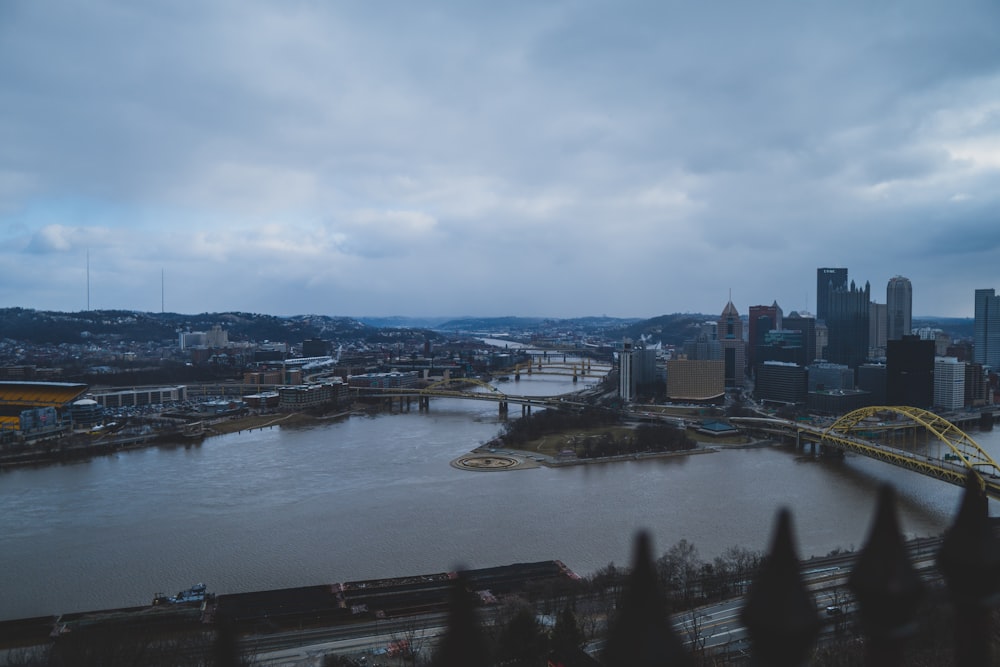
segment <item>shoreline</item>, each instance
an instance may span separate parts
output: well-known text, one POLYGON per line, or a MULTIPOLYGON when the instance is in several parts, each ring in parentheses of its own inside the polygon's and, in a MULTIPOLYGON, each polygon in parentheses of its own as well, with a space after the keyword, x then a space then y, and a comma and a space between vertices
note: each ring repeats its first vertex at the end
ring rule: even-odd
POLYGON ((115 455, 119 453, 157 447, 169 448, 199 446, 205 441, 214 437, 269 428, 305 426, 348 417, 364 412, 354 407, 347 410, 329 414, 315 415, 303 412, 295 412, 280 414, 273 413, 221 419, 205 425, 199 434, 186 436, 179 433, 153 434, 140 438, 110 439, 82 444, 44 444, 37 447, 28 447, 20 452, 0 454, 0 472, 10 469, 62 464, 89 460, 97 457, 115 455))
MULTIPOLYGON (((370 411, 351 405, 348 409, 328 414, 312 414, 304 412, 272 413, 225 418, 206 424, 198 434, 186 436, 178 433, 166 434, 153 434, 137 440, 133 438, 122 441, 107 440, 84 444, 33 449, 0 455, 0 471, 24 467, 35 467, 75 462, 153 447, 199 446, 206 440, 219 436, 277 427, 303 427, 368 413, 370 411)), ((768 440, 739 443, 717 443, 698 439, 694 449, 669 452, 645 452, 587 459, 559 457, 539 452, 505 447, 496 438, 451 461, 450 465, 458 469, 475 472, 531 469, 541 467, 557 468, 584 465, 646 460, 715 453, 722 449, 740 449, 773 446, 775 442, 768 440)))

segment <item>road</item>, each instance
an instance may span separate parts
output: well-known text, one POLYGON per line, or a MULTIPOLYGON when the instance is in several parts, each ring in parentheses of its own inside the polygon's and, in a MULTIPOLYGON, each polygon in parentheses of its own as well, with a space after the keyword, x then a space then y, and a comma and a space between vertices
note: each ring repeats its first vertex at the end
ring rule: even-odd
MULTIPOLYGON (((257 635, 242 640, 240 646, 244 653, 253 657, 257 664, 273 667, 288 667, 315 664, 319 657, 328 654, 342 654, 356 657, 369 656, 376 663, 394 641, 407 640, 422 653, 431 651, 437 638, 446 631, 446 612, 436 612, 422 615, 356 623, 350 625, 257 635)), ((740 618, 744 598, 734 598, 676 614, 673 625, 681 641, 691 648, 699 647, 706 650, 742 654, 749 654, 749 638, 740 618)), ((803 580, 816 602, 822 623, 822 637, 835 636, 838 624, 848 621, 856 611, 846 585, 857 554, 846 554, 808 561, 803 564, 803 580)), ((908 546, 913 566, 927 582, 940 578, 933 563, 942 540, 931 538, 911 541, 908 546)), ((596 655, 604 648, 604 640, 598 639, 589 643, 585 650, 596 655)), ((481 610, 483 622, 490 623, 494 619, 489 610, 481 610)))

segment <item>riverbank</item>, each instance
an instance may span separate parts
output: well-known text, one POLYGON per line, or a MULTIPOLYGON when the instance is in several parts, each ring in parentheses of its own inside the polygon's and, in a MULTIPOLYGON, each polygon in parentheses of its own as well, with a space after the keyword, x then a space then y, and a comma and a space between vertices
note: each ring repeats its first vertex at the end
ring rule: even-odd
POLYGON ((352 409, 326 414, 313 414, 298 412, 279 414, 263 414, 229 417, 203 423, 200 431, 192 431, 165 433, 151 432, 138 436, 132 435, 119 438, 107 435, 97 439, 85 434, 76 434, 0 452, 0 470, 18 467, 40 466, 88 460, 96 457, 113 455, 123 452, 153 447, 199 446, 205 439, 226 434, 247 432, 276 427, 304 427, 345 418, 360 411, 352 409))
POLYGON ((215 422, 206 426, 205 429, 208 435, 218 435, 250 431, 277 426, 293 427, 298 426, 307 426, 332 420, 340 419, 357 413, 357 410, 350 409, 345 411, 329 414, 316 415, 298 412, 279 414, 264 414, 243 416, 215 422))

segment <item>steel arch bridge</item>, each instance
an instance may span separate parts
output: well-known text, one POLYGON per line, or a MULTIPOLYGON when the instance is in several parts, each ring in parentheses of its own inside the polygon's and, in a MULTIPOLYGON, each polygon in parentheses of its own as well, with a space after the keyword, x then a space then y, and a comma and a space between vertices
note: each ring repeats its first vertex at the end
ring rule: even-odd
POLYGON ((969 436, 949 421, 927 410, 905 406, 875 406, 855 410, 841 417, 822 432, 821 444, 857 453, 963 487, 970 471, 975 473, 983 490, 991 497, 1000 498, 1000 466, 969 436), (900 448, 873 443, 870 439, 875 432, 898 429, 902 425, 898 422, 870 421, 887 413, 899 415, 911 421, 914 427, 920 426, 946 447, 944 456, 939 458, 900 448))

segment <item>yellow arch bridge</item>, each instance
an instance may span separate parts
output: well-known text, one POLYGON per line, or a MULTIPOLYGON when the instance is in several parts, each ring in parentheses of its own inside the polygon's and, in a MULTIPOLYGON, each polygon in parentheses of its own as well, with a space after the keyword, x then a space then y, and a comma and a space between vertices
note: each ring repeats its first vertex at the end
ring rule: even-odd
POLYGON ((788 437, 793 435, 799 445, 805 442, 817 443, 823 448, 852 452, 960 486, 964 486, 970 471, 977 477, 982 488, 989 497, 1000 499, 1000 467, 974 440, 951 422, 927 410, 904 406, 878 406, 858 409, 843 416, 826 428, 779 419, 763 418, 736 418, 732 421, 752 430, 788 437))

